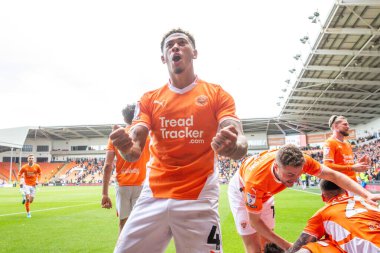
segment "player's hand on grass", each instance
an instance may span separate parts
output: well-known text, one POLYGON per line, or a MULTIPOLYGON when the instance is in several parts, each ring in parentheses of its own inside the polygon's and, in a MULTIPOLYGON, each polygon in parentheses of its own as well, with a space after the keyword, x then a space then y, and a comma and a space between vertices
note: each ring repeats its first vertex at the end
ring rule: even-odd
POLYGON ((103 195, 101 203, 103 209, 104 208, 108 209, 112 208, 112 202, 108 195, 103 195))
POLYGON ((230 157, 234 154, 237 149, 237 144, 238 132, 235 128, 234 126, 230 125, 220 130, 212 140, 211 145, 213 150, 218 154, 222 156, 230 157))
POLYGON ((113 125, 113 130, 109 136, 114 146, 123 153, 127 153, 131 148, 133 146, 133 142, 132 139, 126 129, 117 125, 113 125))

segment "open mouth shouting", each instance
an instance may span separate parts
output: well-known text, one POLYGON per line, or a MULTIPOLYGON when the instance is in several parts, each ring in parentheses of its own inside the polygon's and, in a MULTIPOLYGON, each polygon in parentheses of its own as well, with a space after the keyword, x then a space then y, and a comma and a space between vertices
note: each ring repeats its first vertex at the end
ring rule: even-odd
POLYGON ((182 58, 181 57, 179 54, 174 54, 172 58, 172 61, 175 63, 179 62, 182 58))

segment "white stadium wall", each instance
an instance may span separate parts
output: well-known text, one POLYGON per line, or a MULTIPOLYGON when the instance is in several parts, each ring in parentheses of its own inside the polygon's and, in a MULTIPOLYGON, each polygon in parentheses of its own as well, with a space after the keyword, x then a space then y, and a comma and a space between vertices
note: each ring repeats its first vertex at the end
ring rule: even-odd
POLYGON ((26 155, 33 154, 37 158, 47 158, 47 162, 64 162, 69 159, 84 158, 105 158, 105 149, 107 145, 108 139, 106 138, 95 138, 64 140, 34 139, 25 139, 24 147, 28 145, 32 146, 32 150, 24 151, 17 149, 7 152, 0 153, 0 162, 2 162, 4 157, 23 158, 25 159, 26 155), (48 146, 48 151, 37 151, 37 146, 48 146), (86 146, 86 150, 73 150, 72 146, 73 147, 77 147, 80 146, 86 146))
POLYGON ((250 132, 246 133, 245 132, 246 139, 247 137, 248 147, 248 152, 252 154, 259 153, 257 152, 262 151, 268 149, 268 145, 267 136, 265 132, 249 133, 250 132))
POLYGON ((367 137, 369 135, 377 134, 378 137, 380 137, 380 118, 378 118, 366 124, 360 124, 353 127, 357 130, 357 138, 367 137))

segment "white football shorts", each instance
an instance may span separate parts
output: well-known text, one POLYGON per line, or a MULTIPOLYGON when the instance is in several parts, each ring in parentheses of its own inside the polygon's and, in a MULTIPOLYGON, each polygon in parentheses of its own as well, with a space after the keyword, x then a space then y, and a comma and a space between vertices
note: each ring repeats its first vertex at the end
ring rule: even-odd
POLYGON ((218 199, 212 200, 208 199, 194 200, 159 199, 142 195, 138 200, 120 235, 114 251, 116 253, 129 253, 164 252, 172 236, 175 242, 176 252, 181 253, 187 253, 222 252, 220 222, 218 211, 218 199))
POLYGON ((26 185, 25 184, 23 188, 22 188, 25 194, 28 195, 32 196, 34 199, 36 192, 36 187, 34 186, 26 185))
POLYGON ((119 219, 122 220, 128 218, 137 200, 140 195, 142 188, 142 186, 116 186, 116 208, 118 215, 119 219))
MULTIPOLYGON (((239 235, 250 235, 256 233, 256 230, 250 225, 248 213, 245 206, 243 192, 241 191, 242 185, 239 178, 239 174, 237 171, 234 176, 231 178, 228 189, 228 197, 231 210, 234 218, 236 228, 239 235)), ((264 203, 261 214, 261 218, 267 226, 271 229, 273 229, 275 225, 274 212, 274 198, 273 196, 264 203)))

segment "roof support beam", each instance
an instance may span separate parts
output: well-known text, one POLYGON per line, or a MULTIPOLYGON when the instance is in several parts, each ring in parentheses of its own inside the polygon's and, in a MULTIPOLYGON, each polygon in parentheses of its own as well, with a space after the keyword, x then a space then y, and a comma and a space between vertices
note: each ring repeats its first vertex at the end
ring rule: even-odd
MULTIPOLYGON (((376 117, 380 116, 380 114, 364 113, 345 112, 341 113, 343 114, 346 116, 350 115, 360 117, 376 117)), ((316 114, 329 115, 338 114, 341 112, 336 111, 316 110, 311 109, 308 113, 311 114, 316 114)), ((298 109, 285 109, 284 112, 295 113, 304 113, 304 110, 298 109)), ((300 116, 302 116, 301 114, 300 116)))
MULTIPOLYGON (((380 101, 376 100, 368 100, 356 99, 338 98, 334 98, 318 97, 320 98, 312 97, 294 96, 293 96, 288 99, 290 100, 300 100, 313 101, 317 99, 318 101, 331 102, 336 102, 340 103, 344 102, 349 103, 356 103, 373 104, 378 105, 380 101)), ((314 105, 309 105, 310 107, 314 105)))
POLYGON ((68 139, 63 136, 55 133, 54 133, 50 131, 45 128, 44 129, 40 128, 40 130, 45 132, 50 135, 55 136, 61 139, 66 140, 68 139))
POLYGON ((380 6, 380 2, 377 0, 338 0, 339 5, 346 6, 380 6))
POLYGON ((105 135, 99 131, 91 127, 87 127, 88 129, 98 134, 103 137, 107 137, 109 136, 105 135))
POLYGON ((380 51, 378 50, 371 50, 373 51, 365 50, 338 50, 322 49, 318 49, 314 51, 313 50, 313 54, 322 55, 333 55, 352 56, 366 56, 371 57, 369 56, 378 57, 380 56, 380 51))
POLYGON ((283 134, 284 135, 286 135, 286 133, 281 127, 278 123, 274 123, 277 127, 283 134))
MULTIPOLYGON (((304 122, 304 118, 306 122, 310 121, 311 122, 318 122, 321 124, 327 124, 328 121, 330 116, 324 116, 306 115, 288 114, 283 114, 281 117, 281 119, 287 120, 292 119, 294 119, 298 121, 304 122)), ((353 118, 348 120, 352 123, 363 123, 363 120, 357 118, 353 118)))
POLYGON ((314 78, 302 78, 298 79, 299 82, 310 83, 323 83, 327 84, 332 83, 340 84, 344 84, 351 85, 349 84, 358 85, 380 85, 380 82, 378 81, 364 80, 352 80, 336 79, 332 79, 314 78))
POLYGON ((326 34, 340 34, 357 35, 380 35, 380 31, 372 29, 366 28, 329 28, 325 29, 325 31, 326 34))
POLYGON ((360 67, 348 67, 330 66, 325 66, 311 65, 305 67, 305 70, 314 71, 326 71, 353 72, 361 72, 376 73, 380 73, 380 68, 376 68, 360 67))
POLYGON ((373 95, 380 95, 380 93, 364 92, 354 91, 336 90, 328 90, 322 89, 324 90, 318 89, 307 89, 298 88, 294 89, 295 92, 299 92, 318 93, 322 93, 337 94, 356 95, 372 96, 373 95))
MULTIPOLYGON (((332 108, 341 109, 345 109, 345 111, 348 107, 347 106, 337 105, 316 104, 301 103, 288 103, 287 106, 300 107, 309 107, 311 106, 313 108, 323 108, 328 109, 332 108)), ((352 109, 358 110, 362 110, 371 111, 380 112, 380 108, 374 107, 353 107, 352 109)), ((286 109, 285 107, 284 111, 286 109)))

